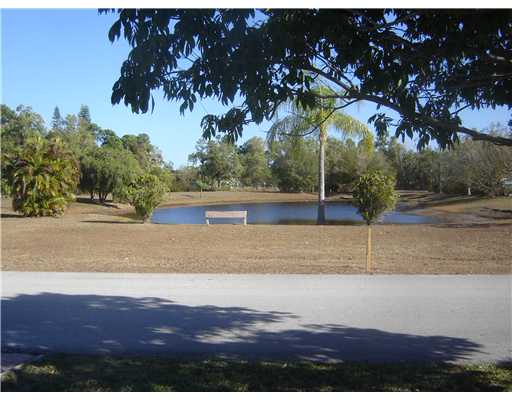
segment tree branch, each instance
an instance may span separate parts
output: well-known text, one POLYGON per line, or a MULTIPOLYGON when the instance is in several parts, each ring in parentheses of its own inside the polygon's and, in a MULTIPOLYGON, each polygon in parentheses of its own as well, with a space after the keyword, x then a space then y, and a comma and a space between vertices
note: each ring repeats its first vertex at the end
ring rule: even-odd
POLYGON ((416 112, 412 115, 411 115, 404 111, 401 107, 382 97, 368 94, 363 94, 354 88, 350 88, 343 84, 343 82, 328 74, 311 66, 312 69, 320 75, 346 90, 345 94, 339 96, 340 99, 354 99, 352 102, 364 100, 383 106, 395 111, 400 115, 416 121, 422 121, 425 125, 437 128, 451 130, 455 133, 462 133, 468 135, 474 140, 488 141, 497 145, 512 146, 512 138, 509 138, 484 134, 473 129, 447 122, 440 121, 427 116, 422 115, 416 112))

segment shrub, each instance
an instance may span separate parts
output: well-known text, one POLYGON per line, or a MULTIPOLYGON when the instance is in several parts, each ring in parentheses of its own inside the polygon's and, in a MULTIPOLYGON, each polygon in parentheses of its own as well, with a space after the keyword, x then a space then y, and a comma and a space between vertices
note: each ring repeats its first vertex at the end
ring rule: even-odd
POLYGON ((25 216, 50 216, 62 214, 70 201, 74 199, 79 176, 77 163, 70 152, 66 149, 58 138, 47 140, 40 136, 35 136, 28 139, 26 143, 15 152, 10 164, 11 174, 10 173, 11 192, 14 210, 20 212, 25 216))
POLYGON ((368 225, 374 223, 383 212, 394 207, 398 197, 394 189, 395 185, 395 180, 392 176, 383 174, 379 170, 362 175, 356 184, 353 193, 354 201, 354 205, 358 208, 358 212, 363 218, 368 225))
POLYGON ((165 186, 157 176, 149 174, 145 174, 138 177, 130 189, 129 194, 129 200, 131 205, 134 206, 137 216, 141 218, 145 223, 151 216, 153 211, 161 202, 165 193, 165 186))

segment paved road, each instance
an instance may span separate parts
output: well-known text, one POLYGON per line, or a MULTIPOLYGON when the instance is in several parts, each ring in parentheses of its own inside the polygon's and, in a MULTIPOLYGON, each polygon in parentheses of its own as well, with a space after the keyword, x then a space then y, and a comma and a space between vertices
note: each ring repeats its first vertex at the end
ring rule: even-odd
POLYGON ((226 356, 292 358, 332 361, 351 360, 386 361, 409 360, 433 360, 458 362, 503 361, 511 359, 511 276, 371 276, 349 275, 218 275, 67 273, 36 273, 2 272, 2 348, 8 351, 42 352, 121 353, 172 355, 213 354, 226 356))

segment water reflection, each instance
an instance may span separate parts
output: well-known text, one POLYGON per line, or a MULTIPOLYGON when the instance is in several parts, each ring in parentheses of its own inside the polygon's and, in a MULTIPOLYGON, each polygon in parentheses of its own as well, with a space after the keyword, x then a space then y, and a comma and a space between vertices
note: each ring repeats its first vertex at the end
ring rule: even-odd
MULTIPOLYGON (((317 203, 264 203, 252 204, 244 203, 217 205, 164 208, 158 209, 153 213, 152 223, 173 224, 205 224, 205 211, 231 211, 248 210, 248 224, 274 224, 299 225, 316 224, 317 203)), ((339 203, 331 202, 326 205, 326 217, 328 225, 352 225, 363 224, 363 219, 356 213, 356 208, 349 204, 340 202, 339 203)), ((380 223, 403 224, 422 224, 436 222, 432 217, 393 211, 383 215, 380 223)), ((215 219, 210 222, 214 224, 238 223, 239 221, 232 219, 215 219)))

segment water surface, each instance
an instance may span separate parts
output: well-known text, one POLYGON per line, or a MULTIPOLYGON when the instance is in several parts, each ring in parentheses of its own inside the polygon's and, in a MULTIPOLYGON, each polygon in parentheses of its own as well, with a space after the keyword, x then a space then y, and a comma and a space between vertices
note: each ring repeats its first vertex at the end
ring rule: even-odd
MULTIPOLYGON (((311 202, 296 202, 294 203, 244 203, 215 205, 162 208, 155 210, 152 217, 152 223, 171 224, 205 224, 205 211, 237 211, 248 210, 247 224, 315 224, 317 215, 317 203, 311 202)), ((355 206, 341 202, 331 202, 326 204, 326 214, 327 224, 363 224, 363 219, 357 214, 355 206)), ((395 224, 422 224, 435 222, 434 218, 426 216, 396 211, 384 213, 381 219, 380 223, 395 224)), ((232 223, 239 223, 243 221, 234 219, 214 219, 209 222, 213 224, 232 223)))

